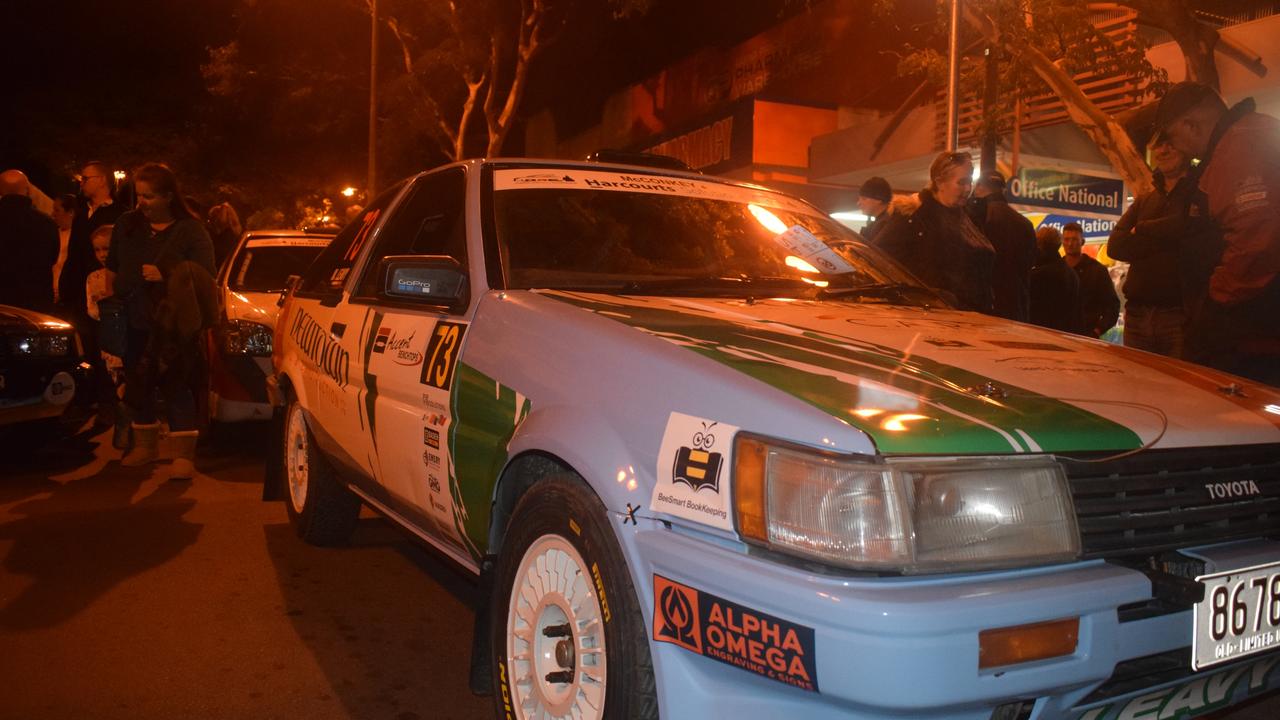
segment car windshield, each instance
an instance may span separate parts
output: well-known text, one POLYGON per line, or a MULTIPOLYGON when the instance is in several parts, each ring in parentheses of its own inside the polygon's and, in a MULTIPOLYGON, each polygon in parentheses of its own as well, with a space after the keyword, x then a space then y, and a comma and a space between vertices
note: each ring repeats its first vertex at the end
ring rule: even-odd
POLYGON ((277 292, 285 290, 288 276, 303 273, 331 238, 321 236, 295 239, 268 238, 256 239, 252 237, 235 258, 228 276, 228 287, 233 291, 262 292, 277 292))
POLYGON ((574 168, 503 169, 494 170, 494 227, 502 252, 505 274, 511 289, 560 289, 622 294, 748 297, 836 297, 863 302, 942 305, 943 301, 852 231, 803 202, 763 189, 677 177, 574 168))

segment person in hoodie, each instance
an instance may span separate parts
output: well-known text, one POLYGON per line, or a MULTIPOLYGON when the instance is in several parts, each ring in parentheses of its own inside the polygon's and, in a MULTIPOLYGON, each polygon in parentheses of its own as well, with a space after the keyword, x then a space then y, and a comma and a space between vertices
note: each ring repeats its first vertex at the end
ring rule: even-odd
POLYGON ((925 284, 953 298, 959 308, 991 314, 994 301, 992 283, 995 255, 994 247, 966 214, 965 205, 972 189, 973 161, 969 153, 944 151, 931 162, 929 186, 915 195, 893 200, 874 241, 876 246, 904 266, 925 284))

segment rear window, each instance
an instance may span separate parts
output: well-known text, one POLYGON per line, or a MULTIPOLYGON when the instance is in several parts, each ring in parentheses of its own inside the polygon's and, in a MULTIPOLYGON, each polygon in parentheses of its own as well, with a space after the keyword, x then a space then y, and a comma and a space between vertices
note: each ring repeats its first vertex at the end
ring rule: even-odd
POLYGON ((250 292, 276 292, 284 290, 288 276, 302 274, 330 241, 331 237, 280 239, 276 238, 250 239, 233 261, 228 277, 228 286, 231 290, 250 292))

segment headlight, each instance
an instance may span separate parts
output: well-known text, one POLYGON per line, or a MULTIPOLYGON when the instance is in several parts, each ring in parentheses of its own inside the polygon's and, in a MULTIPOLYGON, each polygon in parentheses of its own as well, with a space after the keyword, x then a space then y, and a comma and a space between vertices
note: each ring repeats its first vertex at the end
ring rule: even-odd
POLYGON ((64 357, 69 355, 74 345, 73 335, 65 334, 41 334, 37 335, 26 335, 8 336, 7 341, 9 351, 14 355, 37 357, 64 357))
POLYGON ((734 493, 737 526, 744 538, 772 549, 845 567, 913 573, 968 570, 1048 563, 1073 559, 1079 555, 1079 537, 1067 482, 1060 466, 1049 457, 909 459, 872 462, 769 443, 758 438, 738 436, 735 456, 734 493))
POLYGON ((263 324, 242 320, 223 321, 220 327, 221 344, 222 350, 225 354, 243 354, 261 357, 269 357, 272 352, 273 329, 263 324))

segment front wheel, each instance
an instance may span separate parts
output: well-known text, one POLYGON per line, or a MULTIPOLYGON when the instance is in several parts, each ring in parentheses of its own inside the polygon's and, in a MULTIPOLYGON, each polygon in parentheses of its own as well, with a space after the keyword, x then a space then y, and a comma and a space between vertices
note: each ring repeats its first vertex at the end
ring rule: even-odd
POLYGON ((287 508, 290 519, 300 537, 310 544, 326 546, 345 544, 356 526, 361 506, 360 499, 340 483, 328 462, 315 446, 314 439, 308 428, 301 405, 295 399, 288 406, 284 426, 282 457, 287 494, 287 508))
POLYGON ((603 505, 577 476, 560 476, 542 480, 521 498, 510 520, 509 531, 496 567, 491 624, 493 636, 495 704, 499 717, 592 720, 650 720, 658 717, 653 671, 646 634, 636 594, 603 505))

